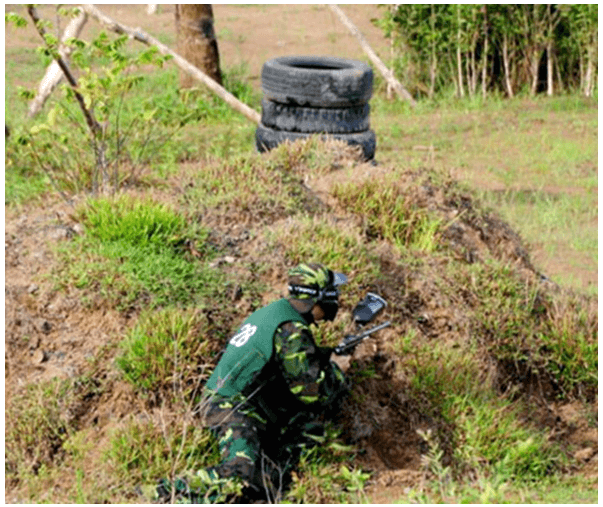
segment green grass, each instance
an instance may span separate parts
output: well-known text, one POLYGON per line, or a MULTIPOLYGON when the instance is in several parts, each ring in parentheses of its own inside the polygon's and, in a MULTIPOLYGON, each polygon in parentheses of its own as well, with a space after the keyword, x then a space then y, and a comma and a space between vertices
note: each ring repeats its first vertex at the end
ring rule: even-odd
MULTIPOLYGON (((137 324, 126 336, 120 345, 120 354, 116 359, 116 365, 126 379, 143 395, 169 390, 175 385, 191 385, 191 391, 199 391, 200 382, 209 378, 211 363, 207 362, 211 354, 211 343, 205 338, 210 330, 206 316, 198 313, 171 308, 143 313, 137 324)), ((189 398, 192 393, 185 393, 189 398)))
POLYGON ((163 205, 148 200, 140 201, 124 196, 114 199, 100 199, 90 201, 79 210, 78 218, 86 229, 86 234, 58 249, 64 267, 55 275, 58 285, 65 287, 73 285, 81 289, 98 290, 121 309, 139 305, 157 307, 168 305, 186 305, 201 304, 208 293, 213 293, 223 282, 220 273, 209 267, 208 262, 215 253, 206 243, 207 231, 163 205))
POLYGON ((439 171, 452 172, 455 178, 482 192, 484 205, 496 209, 529 244, 544 249, 539 268, 560 284, 595 294, 599 291, 596 283, 587 283, 597 277, 597 158, 598 154, 596 104, 593 100, 571 96, 529 99, 522 97, 512 100, 424 102, 414 109, 398 101, 387 101, 377 95, 371 102, 372 127, 376 130, 378 141, 377 159, 386 163, 413 168, 427 167, 439 171), (572 276, 565 273, 576 266, 588 275, 572 276), (581 262, 578 267, 570 262, 581 262))
POLYGON ((370 237, 383 238, 390 241, 401 251, 409 248, 429 252, 435 251, 437 234, 440 227, 440 220, 415 204, 407 202, 408 197, 397 187, 396 182, 399 176, 394 172, 383 181, 370 180, 360 184, 340 184, 335 187, 334 194, 345 208, 359 215, 363 216, 366 221, 366 234, 370 237))

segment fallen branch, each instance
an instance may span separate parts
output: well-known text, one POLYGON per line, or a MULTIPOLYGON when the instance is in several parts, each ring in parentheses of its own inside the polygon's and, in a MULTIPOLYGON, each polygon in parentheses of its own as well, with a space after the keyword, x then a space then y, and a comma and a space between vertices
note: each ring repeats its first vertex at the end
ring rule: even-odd
MULTIPOLYGON (((28 113, 29 118, 37 115, 43 107, 47 99, 62 79, 64 75, 57 61, 53 59, 41 81, 36 96, 30 103, 28 113)), ((65 30, 61 39, 61 44, 59 47, 59 54, 66 63, 72 51, 72 47, 64 44, 70 38, 78 37, 87 20, 87 14, 81 10, 78 15, 70 21, 65 30)))
POLYGON ((408 101, 412 107, 416 106, 416 102, 409 93, 395 77, 392 71, 386 67, 382 61, 373 50, 359 30, 337 5, 329 4, 328 6, 337 16, 342 23, 349 29, 352 34, 359 42, 365 52, 386 80, 401 98, 408 101))
POLYGON ((81 5, 86 13, 97 20, 111 30, 119 34, 123 34, 127 35, 133 39, 149 46, 156 46, 161 54, 172 56, 174 61, 179 67, 204 84, 231 107, 256 124, 260 122, 261 117, 259 113, 240 101, 212 79, 178 54, 139 28, 132 28, 116 21, 103 13, 93 5, 81 5))

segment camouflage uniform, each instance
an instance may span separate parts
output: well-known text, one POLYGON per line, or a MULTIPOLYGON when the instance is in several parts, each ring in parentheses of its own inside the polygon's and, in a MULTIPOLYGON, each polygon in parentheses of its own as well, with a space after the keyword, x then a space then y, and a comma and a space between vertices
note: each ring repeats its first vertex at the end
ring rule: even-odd
MULTIPOLYGON (((278 490, 284 485, 280 483, 296 462, 303 447, 321 440, 323 419, 337 410, 338 404, 347 390, 343 373, 330 359, 331 349, 317 347, 309 327, 313 319, 310 311, 318 298, 304 293, 295 293, 293 297, 303 314, 291 306, 292 299, 279 300, 251 315, 232 338, 206 387, 206 391, 211 397, 205 419, 208 426, 217 437, 222 460, 220 464, 203 474, 204 487, 193 491, 185 481, 175 485, 178 493, 192 501, 198 501, 212 484, 218 486, 226 478, 236 478, 243 485, 246 498, 265 498, 266 485, 271 484, 278 490)), ((290 272, 290 287, 313 287, 322 290, 333 285, 333 273, 319 265, 300 265, 290 272)), ((170 485, 164 482, 165 489, 169 491, 170 485)))

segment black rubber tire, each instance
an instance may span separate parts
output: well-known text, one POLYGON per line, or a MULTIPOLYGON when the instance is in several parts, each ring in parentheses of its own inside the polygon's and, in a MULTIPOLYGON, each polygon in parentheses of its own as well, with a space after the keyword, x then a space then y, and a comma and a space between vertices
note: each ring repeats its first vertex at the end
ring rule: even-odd
POLYGON ((334 108, 345 108, 364 104, 368 102, 372 94, 373 76, 372 69, 363 62, 333 57, 305 56, 285 56, 272 59, 264 63, 261 74, 262 88, 265 98, 274 102, 305 107, 334 108))
POLYGON ((370 129, 370 107, 368 103, 346 108, 311 108, 282 104, 268 100, 262 98, 262 117, 261 121, 266 127, 293 132, 316 133, 351 133, 364 131, 370 129))
MULTIPOLYGON (((259 152, 265 152, 271 150, 285 141, 289 141, 293 142, 299 139, 304 139, 310 137, 313 133, 308 133, 292 132, 272 129, 260 123, 256 130, 256 147, 259 152)), ((358 145, 362 147, 363 155, 365 160, 373 160, 376 149, 376 137, 374 131, 367 130, 362 132, 342 134, 324 134, 325 136, 344 141, 353 146, 358 145)))

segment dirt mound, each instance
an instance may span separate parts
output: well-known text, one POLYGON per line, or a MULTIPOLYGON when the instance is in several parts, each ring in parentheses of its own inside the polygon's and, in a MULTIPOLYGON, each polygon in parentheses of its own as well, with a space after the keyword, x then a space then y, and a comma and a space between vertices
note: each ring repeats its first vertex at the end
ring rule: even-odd
MULTIPOLYGON (((371 238, 371 247, 383 278, 368 290, 376 290, 389 301, 388 316, 394 324, 357 349, 350 377, 353 387, 342 413, 343 436, 360 450, 358 464, 374 473, 369 485, 371 499, 387 503, 398 490, 417 486, 429 478, 423 458, 429 447, 424 435, 433 435, 443 453, 442 464, 452 463, 455 431, 405 375, 393 345, 399 337, 415 331, 422 340, 456 344, 469 343, 476 327, 471 313, 477 304, 471 291, 441 277, 452 257, 465 264, 480 264, 491 258, 505 261, 518 276, 547 290, 551 288, 534 268, 519 236, 494 215, 481 212, 475 202, 445 178, 440 183, 426 178, 421 171, 394 172, 398 194, 415 206, 438 214, 444 226, 438 240, 441 248, 450 248, 454 256, 418 256, 413 263, 401 263, 393 245, 383 239, 371 238)), ((125 418, 139 416, 150 409, 134 395, 130 386, 119 379, 111 364, 117 344, 136 315, 120 314, 90 292, 83 294, 76 289, 57 290, 50 275, 57 260, 50 247, 82 233, 67 204, 56 203, 43 210, 32 208, 15 216, 7 215, 5 238, 5 294, 6 394, 7 404, 31 384, 56 378, 73 379, 85 374, 103 388, 86 390, 70 409, 69 423, 79 429, 92 428, 101 436, 125 418)), ((215 265, 244 279, 259 279, 270 288, 263 294, 245 293, 240 286, 227 287, 233 305, 229 323, 285 292, 286 255, 265 239, 266 231, 291 222, 290 212, 282 209, 269 210, 255 222, 250 208, 239 213, 234 206, 223 219, 221 210, 209 210, 198 218, 211 229, 210 240, 222 253, 215 265)), ((550 438, 563 443, 587 473, 596 473, 598 459, 596 412, 579 403, 557 404, 553 390, 543 396, 537 377, 520 380, 536 395, 524 417, 550 432, 550 438)), ((344 173, 347 182, 386 177, 394 170, 386 167, 352 163, 349 154, 340 159, 330 173, 309 177, 301 166, 295 170, 308 212, 321 214, 362 231, 362 218, 346 212, 331 191, 344 173)), ((518 371, 507 371, 484 356, 484 379, 504 385, 518 371)), ((49 448, 45 462, 61 449, 49 448)))

